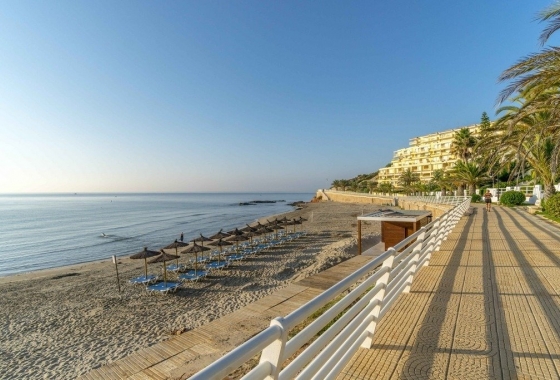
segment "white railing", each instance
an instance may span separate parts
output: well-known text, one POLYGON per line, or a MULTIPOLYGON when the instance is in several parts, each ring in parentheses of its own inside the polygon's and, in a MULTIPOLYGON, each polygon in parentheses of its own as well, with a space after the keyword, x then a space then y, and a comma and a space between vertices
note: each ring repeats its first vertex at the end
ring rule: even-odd
POLYGON ((462 204, 465 200, 469 199, 470 201, 470 196, 415 196, 411 197, 405 197, 416 201, 428 203, 439 204, 444 204, 456 206, 462 204))
POLYGON ((270 326, 246 342, 190 378, 194 380, 222 379, 257 354, 261 353, 259 364, 244 376, 243 380, 256 379, 335 379, 360 346, 370 349, 377 324, 398 298, 400 294, 409 292, 414 276, 421 267, 428 264, 433 252, 438 251, 444 240, 470 205, 470 198, 462 198, 462 202, 415 233, 388 250, 324 292, 285 317, 279 317, 272 320, 270 326), (288 340, 288 332, 345 291, 355 287, 314 321, 288 340), (285 361, 310 342, 312 342, 288 364, 283 367, 285 361), (338 315, 340 317, 326 331, 314 340, 320 330, 333 321, 338 315))

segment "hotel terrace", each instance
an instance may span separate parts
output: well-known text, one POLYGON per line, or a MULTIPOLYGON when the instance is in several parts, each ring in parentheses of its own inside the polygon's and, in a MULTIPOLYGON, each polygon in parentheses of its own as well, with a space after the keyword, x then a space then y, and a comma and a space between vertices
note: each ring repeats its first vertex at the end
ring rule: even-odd
POLYGON ((378 183, 388 182, 397 187, 400 175, 409 168, 414 172, 419 173, 421 182, 428 182, 433 176, 433 172, 438 169, 442 169, 446 171, 453 167, 458 158, 451 154, 451 150, 454 134, 463 128, 468 128, 475 137, 478 133, 478 125, 469 126, 448 130, 410 139, 409 147, 395 151, 391 162, 391 166, 379 169, 378 183))

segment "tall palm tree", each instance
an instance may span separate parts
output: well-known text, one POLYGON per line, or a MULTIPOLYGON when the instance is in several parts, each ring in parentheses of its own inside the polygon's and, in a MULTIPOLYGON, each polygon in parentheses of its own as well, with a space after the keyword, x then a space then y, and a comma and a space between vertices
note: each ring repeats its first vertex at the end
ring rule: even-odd
POLYGON ((414 172, 409 168, 408 168, 403 172, 402 172, 398 179, 398 182, 400 186, 404 188, 405 191, 408 195, 413 189, 413 185, 418 182, 420 181, 420 177, 418 173, 414 172))
POLYGON ((335 188, 333 189, 338 190, 341 188, 341 180, 334 180, 331 185, 331 188, 335 188))
POLYGON ((476 186, 487 181, 489 179, 486 175, 486 169, 476 163, 469 163, 458 161, 452 170, 452 176, 457 180, 461 182, 466 184, 469 188, 469 194, 471 195, 475 193, 476 186))
POLYGON ((473 149, 476 145, 477 141, 468 128, 461 128, 459 131, 455 132, 454 137, 451 148, 451 153, 453 154, 465 162, 469 161, 473 154, 473 149))
POLYGON ((379 190, 384 194, 387 193, 387 194, 391 194, 393 191, 393 187, 392 183, 388 182, 383 182, 378 185, 379 190))
MULTIPOLYGON (((500 94, 497 102, 502 103, 517 93, 516 99, 522 99, 522 106, 515 110, 507 111, 498 125, 505 136, 516 145, 518 153, 526 153, 525 157, 531 156, 530 152, 538 146, 540 153, 547 151, 547 175, 542 177, 545 190, 545 198, 555 193, 554 182, 557 178, 560 158, 560 97, 560 47, 549 47, 538 53, 532 54, 524 58, 503 72, 499 81, 512 81, 500 94), (546 146, 547 139, 554 144, 546 146)), ((556 2, 540 14, 541 21, 548 21, 549 25, 545 28, 540 37, 540 42, 544 45, 552 34, 560 29, 560 2, 556 2)))
POLYGON ((433 171, 433 173, 432 182, 436 184, 440 189, 442 193, 441 195, 444 196, 446 195, 446 191, 448 186, 449 186, 449 180, 448 176, 443 169, 437 169, 433 171))
POLYGON ((516 101, 520 106, 512 105, 500 108, 497 112, 503 114, 496 122, 492 128, 494 132, 493 139, 487 139, 487 146, 496 148, 496 155, 502 158, 502 163, 517 162, 511 174, 523 173, 525 168, 525 162, 530 164, 539 180, 543 183, 546 198, 552 195, 555 191, 554 185, 558 175, 558 166, 560 158, 560 128, 556 127, 557 123, 554 114, 546 109, 534 109, 526 104, 531 101, 517 96, 516 101))

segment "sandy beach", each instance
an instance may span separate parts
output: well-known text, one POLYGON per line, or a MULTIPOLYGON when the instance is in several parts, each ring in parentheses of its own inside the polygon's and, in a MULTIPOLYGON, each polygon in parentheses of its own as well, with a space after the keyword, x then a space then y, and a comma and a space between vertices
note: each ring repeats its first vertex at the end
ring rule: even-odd
MULTIPOLYGON (((118 294, 114 264, 108 260, 0 278, 0 319, 2 326, 0 333, 0 379, 26 378, 65 379, 74 378, 92 369, 121 358, 143 347, 149 346, 166 339, 171 335, 195 328, 257 300, 291 283, 332 266, 356 254, 356 216, 380 208, 372 205, 325 202, 306 204, 302 209, 284 214, 289 218, 302 216, 308 220, 302 227, 309 233, 305 237, 261 253, 253 258, 235 263, 221 272, 215 272, 201 282, 185 284, 176 294, 164 296, 147 294, 143 287, 128 284, 127 280, 143 273, 144 261, 119 258, 119 270, 122 292, 118 294)), ((379 242, 379 223, 363 225, 364 249, 379 242)), ((161 273, 162 264, 149 264, 149 273, 161 273)))

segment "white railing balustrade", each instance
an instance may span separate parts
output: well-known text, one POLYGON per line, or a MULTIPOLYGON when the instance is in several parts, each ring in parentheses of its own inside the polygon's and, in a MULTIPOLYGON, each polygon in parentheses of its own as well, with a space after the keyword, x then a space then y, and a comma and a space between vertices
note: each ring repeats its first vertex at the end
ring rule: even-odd
MULTIPOLYGON (((285 317, 272 320, 270 326, 258 334, 190 378, 194 380, 222 379, 260 352, 259 364, 244 376, 244 380, 253 379, 335 379, 360 347, 371 348, 376 326, 402 293, 407 293, 419 269, 428 264, 433 252, 438 251, 441 245, 470 204, 470 198, 460 197, 439 197, 439 203, 443 203, 441 198, 446 198, 446 203, 455 207, 391 248, 324 292, 285 317), (347 290, 346 295, 288 341, 288 332, 347 290), (338 317, 336 321, 317 338, 317 333, 338 317), (283 365, 291 357, 291 363, 283 365), (306 345, 305 349, 299 352, 306 345)), ((434 202, 436 197, 422 197, 434 202)))

